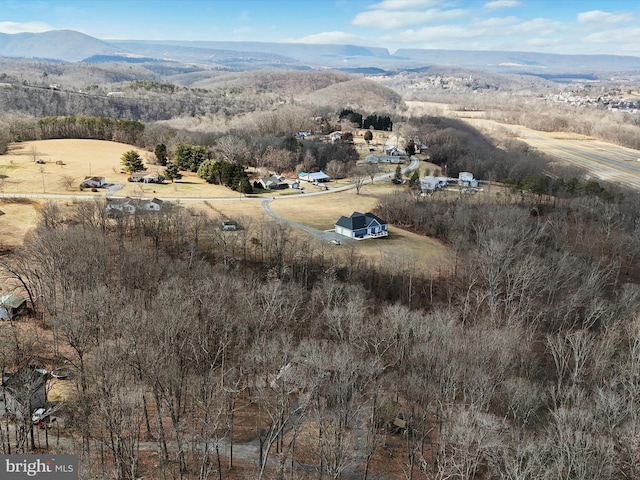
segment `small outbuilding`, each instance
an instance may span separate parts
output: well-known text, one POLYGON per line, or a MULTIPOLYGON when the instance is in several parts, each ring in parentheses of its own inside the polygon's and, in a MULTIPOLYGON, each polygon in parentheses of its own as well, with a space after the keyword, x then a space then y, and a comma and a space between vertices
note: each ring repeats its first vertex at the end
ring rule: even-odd
POLYGON ((13 293, 0 297, 0 320, 8 320, 13 318, 22 312, 26 309, 26 299, 20 295, 13 293))
POLYGON ((384 237, 388 236, 388 223, 375 215, 371 213, 363 213, 355 212, 349 217, 343 216, 335 223, 335 232, 346 237, 357 239, 363 239, 384 237))

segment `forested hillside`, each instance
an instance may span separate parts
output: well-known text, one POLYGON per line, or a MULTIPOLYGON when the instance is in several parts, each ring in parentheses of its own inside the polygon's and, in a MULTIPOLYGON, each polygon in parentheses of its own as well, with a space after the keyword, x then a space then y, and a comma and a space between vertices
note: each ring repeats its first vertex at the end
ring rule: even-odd
MULTIPOLYGON (((508 79, 437 70, 368 78, 327 71, 233 72, 167 62, 72 64, 20 60, 0 74, 0 152, 24 140, 79 137, 121 141, 146 149, 154 169, 192 176, 179 186, 188 188, 199 169, 203 189, 219 182, 246 194, 249 175, 326 171, 334 179, 351 179, 354 197, 368 197, 373 213, 389 222, 391 234, 374 244, 384 262, 373 261, 351 244, 330 244, 257 214, 259 202, 233 192, 235 204, 257 206, 232 232, 220 228, 228 218, 210 200, 193 209, 166 200, 158 211, 108 212, 106 199, 37 201, 38 224, 19 247, 2 249, 0 263, 5 289, 25 294, 28 308, 23 317, 0 323, 0 360, 6 372, 63 365, 72 378, 51 384, 64 390, 56 424, 42 430, 32 423, 30 401, 20 403, 17 414, 0 422, 0 453, 77 452, 81 479, 362 479, 367 480, 640 479, 640 361, 640 234, 639 193, 596 181, 578 168, 562 168, 499 126, 488 134, 451 115, 478 114, 504 122, 518 122, 537 128, 613 137, 620 144, 636 141, 638 113, 554 102, 551 83, 520 76, 508 79), (375 178, 379 167, 363 162, 370 149, 381 151, 392 133, 400 147, 421 148, 422 167, 391 184, 375 178), (461 172, 473 172, 481 185, 421 194, 419 179, 427 175, 456 177, 461 172), (399 247, 393 232, 406 233, 434 238, 442 258, 423 271, 419 246, 399 247), (404 99, 425 103, 432 113, 411 116, 404 99), (371 118, 390 131, 360 128, 371 118), (360 192, 364 179, 371 179, 371 190, 360 192)), ((315 206, 299 208, 309 219, 319 214, 315 206)), ((10 178, 15 165, 4 161, 3 176, 10 178)))
MULTIPOLYGON (((76 373, 77 391, 65 408, 68 428, 78 436, 77 453, 104 450, 98 462, 83 463, 82 476, 111 471, 120 479, 165 475, 194 479, 202 469, 225 478, 241 472, 242 478, 267 478, 287 470, 299 478, 315 478, 314 469, 334 478, 398 478, 402 470, 412 478, 490 478, 523 475, 527 478, 633 478, 640 474, 636 444, 637 363, 639 288, 636 225, 640 216, 635 195, 614 203, 582 189, 563 202, 504 196, 502 202, 399 195, 382 200, 376 212, 395 218, 431 218, 447 226, 436 235, 450 246, 455 266, 429 278, 398 257, 396 267, 384 272, 344 254, 326 256, 320 243, 292 240, 285 226, 265 222, 230 243, 200 216, 178 207, 161 212, 109 219, 101 202, 80 202, 70 216, 51 203, 44 206, 40 226, 14 256, 3 259, 4 268, 28 289, 39 324, 55 336, 55 350, 46 352, 15 324, 5 326, 1 344, 5 365, 27 365, 42 356, 69 361, 76 373), (231 445, 254 441, 259 447, 254 457, 233 456, 231 445), (160 453, 153 468, 145 461, 149 439, 160 453)), ((13 441, 2 424, 3 448, 13 441)))

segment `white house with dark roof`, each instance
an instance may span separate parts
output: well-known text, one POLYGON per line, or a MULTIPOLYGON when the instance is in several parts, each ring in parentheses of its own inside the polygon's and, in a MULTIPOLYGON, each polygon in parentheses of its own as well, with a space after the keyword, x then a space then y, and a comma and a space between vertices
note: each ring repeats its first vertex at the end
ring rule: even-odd
POLYGON ((99 188, 104 186, 106 181, 105 177, 91 176, 86 176, 82 182, 81 184, 81 188, 99 188))
POLYGON ((335 223, 335 232, 344 236, 355 239, 361 239, 385 237, 388 236, 388 223, 375 215, 371 213, 364 213, 355 212, 349 217, 343 216, 335 223))

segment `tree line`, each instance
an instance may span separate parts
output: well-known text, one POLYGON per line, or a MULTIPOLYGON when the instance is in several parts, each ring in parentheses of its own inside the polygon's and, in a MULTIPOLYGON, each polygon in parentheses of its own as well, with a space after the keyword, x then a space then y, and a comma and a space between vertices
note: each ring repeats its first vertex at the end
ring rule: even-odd
MULTIPOLYGON (((43 206, 40 225, 14 256, 2 260, 5 272, 28 288, 39 323, 53 335, 55 354, 77 370, 76 393, 65 414, 82 453, 82 474, 131 479, 143 474, 179 478, 227 478, 242 471, 243 478, 353 478, 392 478, 401 470, 411 479, 444 478, 634 478, 640 474, 637 439, 638 374, 639 248, 637 196, 629 192, 613 202, 582 189, 573 198, 511 194, 507 188, 496 198, 395 195, 382 198, 374 212, 399 227, 421 229, 446 243, 449 252, 438 271, 426 268, 425 259, 390 252, 388 261, 374 265, 345 246, 329 256, 326 244, 295 235, 281 224, 249 219, 231 236, 215 227, 220 221, 182 207, 109 219, 102 201, 79 202, 69 217, 55 203, 43 206), (140 445, 144 438, 157 444, 157 467, 151 474, 140 445), (260 448, 253 459, 240 459, 234 444, 254 439, 260 448), (99 452, 99 463, 85 461, 99 452)), ((32 360, 38 347, 16 329, 0 343, 6 366, 32 360)), ((16 445, 2 425, 3 451, 16 445)))

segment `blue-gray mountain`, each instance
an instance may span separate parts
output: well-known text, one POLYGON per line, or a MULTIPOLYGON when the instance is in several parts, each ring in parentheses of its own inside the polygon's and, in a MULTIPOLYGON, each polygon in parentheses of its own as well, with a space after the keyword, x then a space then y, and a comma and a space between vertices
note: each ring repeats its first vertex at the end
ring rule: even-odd
POLYGON ((543 76, 561 74, 595 74, 627 72, 640 73, 640 57, 607 55, 559 55, 530 52, 478 51, 413 49, 402 49, 391 54, 387 49, 349 45, 334 45, 248 42, 168 41, 129 40, 123 41, 105 41, 70 30, 60 30, 42 33, 0 34, 0 56, 45 59, 73 62, 103 62, 107 61, 138 62, 142 59, 195 63, 230 70, 331 68, 352 71, 368 71, 374 69, 388 71, 437 65, 506 73, 525 73, 543 76))

